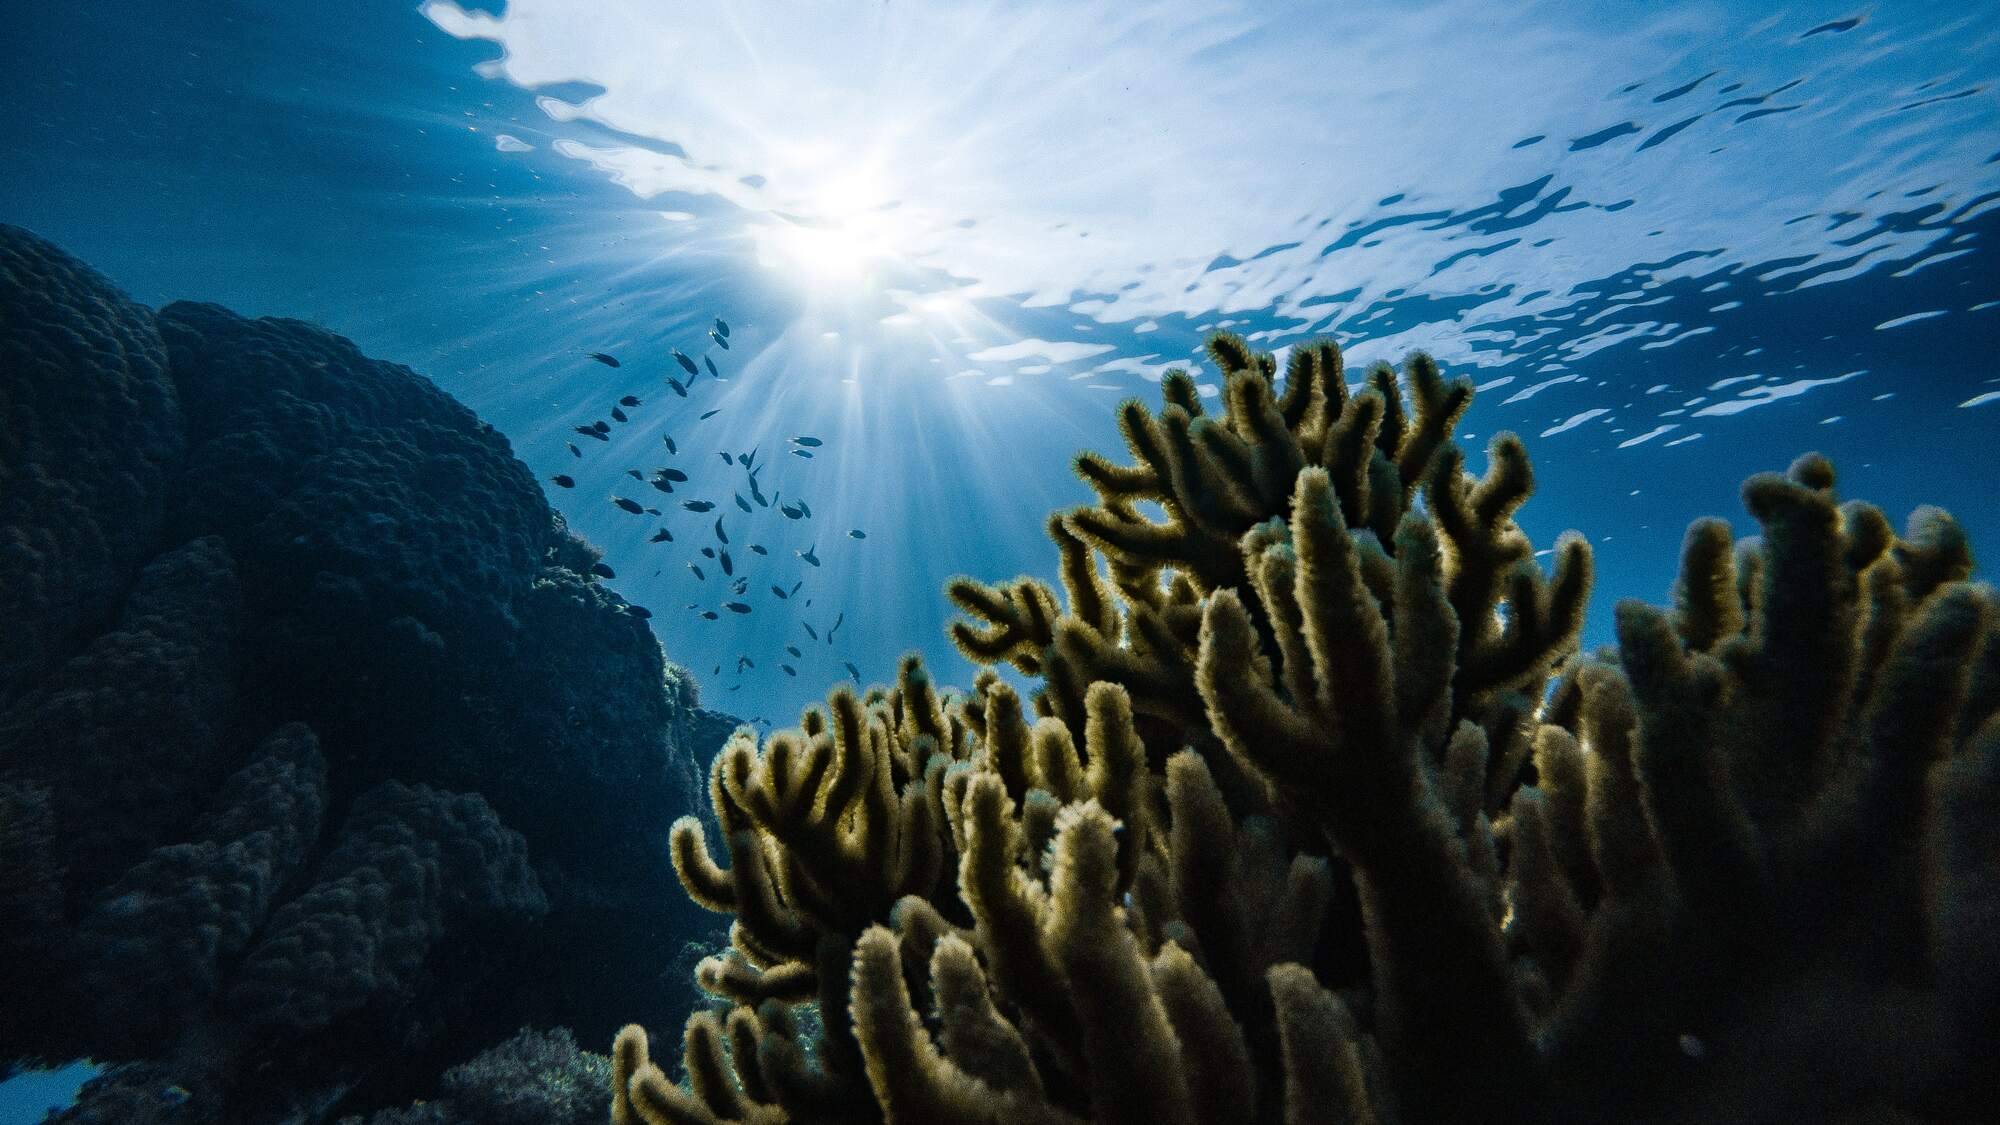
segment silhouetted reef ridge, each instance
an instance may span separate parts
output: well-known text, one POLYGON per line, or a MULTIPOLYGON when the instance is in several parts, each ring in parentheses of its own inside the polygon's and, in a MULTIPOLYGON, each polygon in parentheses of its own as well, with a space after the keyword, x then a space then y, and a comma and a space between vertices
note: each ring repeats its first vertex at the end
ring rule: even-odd
POLYGON ((649 626, 591 572, 599 553, 569 532, 501 435, 424 378, 307 322, 245 318, 210 304, 142 308, 64 252, 23 230, 0 226, 0 981, 0 1059, 94 1058, 135 1064, 99 1079, 69 1116, 75 1121, 304 1122, 436 1095, 438 1074, 520 1072, 541 1055, 586 1067, 567 1031, 515 1034, 524 1026, 569 1027, 603 1044, 634 1003, 671 1016, 690 1002, 685 983, 655 971, 663 950, 711 925, 675 893, 663 854, 668 822, 701 799, 701 765, 734 721, 702 710, 687 673, 667 662, 649 626))

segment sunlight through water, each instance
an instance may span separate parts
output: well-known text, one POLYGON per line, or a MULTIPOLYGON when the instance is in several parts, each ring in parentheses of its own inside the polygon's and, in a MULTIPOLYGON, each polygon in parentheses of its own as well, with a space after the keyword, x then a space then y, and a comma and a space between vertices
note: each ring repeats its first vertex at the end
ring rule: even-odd
MULTIPOLYGON (((1056 474, 1078 445, 1113 445, 1108 406, 1197 358, 1207 333, 1227 328, 1282 356, 1290 343, 1329 333, 1360 363, 1425 348, 1481 385, 1468 430, 1527 432, 1546 471, 1606 456, 1662 462, 1633 472, 1762 468, 1744 458, 1713 461, 1717 436, 1780 424, 1824 401, 1797 444, 1840 450, 1842 418, 1890 410, 1906 365, 1845 320, 1831 336, 1778 305, 1875 271, 1918 291, 1978 276, 1973 242, 2000 202, 1993 86, 2000 73, 2000 19, 1921 4, 1882 5, 1858 19, 1840 7, 1689 4, 1602 10, 1557 3, 1368 5, 1051 3, 792 5, 515 0, 498 13, 430 0, 421 12, 448 35, 492 49, 478 75, 534 99, 537 115, 496 122, 536 145, 515 159, 569 164, 676 218, 623 252, 672 262, 674 276, 763 277, 736 352, 715 433, 751 437, 819 418, 842 439, 804 469, 832 524, 888 524, 866 549, 917 574, 890 584, 869 567, 816 575, 826 607, 872 598, 915 631, 868 654, 874 670, 909 643, 941 656, 936 581, 957 569, 994 576, 1043 565, 1031 543, 1042 512, 1082 498, 1056 474)), ((1933 311, 1961 331, 1992 338, 1991 284, 1874 314, 1884 331, 1933 311)), ((1667 572, 1636 554, 1684 524, 1665 517, 1598 544, 1614 565, 1629 540, 1635 579, 1663 585, 1667 572)), ((692 663, 728 664, 745 633, 682 640, 692 663)), ((532 453, 578 420, 560 415, 518 436, 532 453)), ((637 533, 583 518, 594 539, 613 547, 637 533)), ((655 600, 706 604, 686 575, 655 600)), ((1940 395, 1955 405, 1981 393, 1970 371, 1940 395)), ((744 680, 802 701, 816 685, 744 680)), ((1546 518, 1584 525, 1575 508, 1546 518)))
MULTIPOLYGON (((0 971, 110 1037, 101 1044, 0 995, 0 1036, 123 1062, 101 1105, 133 1091, 177 1121, 334 1117, 427 1099, 377 1120, 475 1115, 439 1074, 515 1028, 571 1022, 587 1048, 692 998, 700 936, 660 912, 710 915, 661 885, 664 812, 694 800, 723 730, 788 728, 837 684, 882 685, 913 652, 945 692, 980 675, 952 642, 952 579, 1062 581, 1050 520, 1097 497, 1076 471, 1079 450, 1129 465, 1123 406, 1157 407, 1169 371, 1178 410, 1221 416, 1223 385, 1204 347, 1229 332, 1277 360, 1334 339, 1351 388, 1420 348, 1476 389, 1454 436, 1473 475, 1510 432, 1529 450, 1535 493, 1514 518, 1545 569, 1574 530, 1595 560, 1580 647, 1611 645, 1625 598, 1672 607, 1691 521, 1719 517, 1738 543, 1763 533, 1743 482, 1818 451, 1836 468, 1838 499, 1874 503, 1899 527, 1922 504, 1948 509, 1975 546, 2000 540, 2000 4, 1902 0, 1148 0, 397 0, 352 4, 67 0, 21 8, 0 40, 0 222, 63 248, 151 313, 128 311, 36 249, 0 279, 54 311, 1 327, 0 407, 23 431, 0 465, 80 534, 0 537, 27 596, 95 589, 68 640, 20 629, 40 667, 7 704, 64 737, 16 737, 29 765, 0 780, 0 851, 21 860, 25 929, 0 971), (348 952, 411 967, 337 973, 360 1005, 303 1038, 218 1019, 267 987, 249 972, 328 885, 340 918, 361 801, 393 779, 497 818, 505 846, 473 824, 478 864, 384 876, 423 900, 348 952), (267 731, 298 719, 320 739, 325 782, 285 748, 285 824, 239 856, 207 799, 267 731), (227 941, 176 872, 218 856, 243 870, 207 887, 260 898, 227 941), (164 910, 208 937, 166 944, 124 1000, 91 965, 151 963, 134 934, 164 910), (43 825, 105 861, 57 875, 43 825), (496 884, 501 864, 545 881, 548 912, 496 884), (460 941, 459 910, 510 928, 490 945, 460 941), (143 750, 133 774, 79 748, 143 750)), ((98 1066, 0 1073, 0 1125, 40 1121, 98 1066)), ((1654 1046, 1734 1087, 1746 1038, 1675 1022, 1654 1046)), ((1892 568, 1868 572, 1870 653, 1900 612, 1892 568)), ((1919 521, 1913 580, 1951 554, 1919 521)), ((1968 598, 1912 651, 1966 637, 1968 598)), ((1896 982, 1879 1008, 1900 1029, 1909 998, 1896 982)))

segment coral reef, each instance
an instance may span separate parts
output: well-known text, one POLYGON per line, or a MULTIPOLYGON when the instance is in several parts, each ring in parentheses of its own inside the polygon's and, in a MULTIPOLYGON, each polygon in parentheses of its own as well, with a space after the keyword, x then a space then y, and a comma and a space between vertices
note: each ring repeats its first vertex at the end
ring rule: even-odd
POLYGON ((549 906, 526 860, 525 840, 501 824, 484 798, 388 781, 364 794, 354 803, 337 843, 321 863, 314 883, 276 912, 239 972, 227 1001, 237 1019, 255 1028, 296 1033, 318 1031, 375 996, 409 991, 432 943, 443 935, 447 918, 539 918, 549 906))
POLYGON ((1475 477, 1451 436, 1472 392, 1420 354, 1349 387, 1334 344, 1296 349, 1281 380, 1273 360, 1224 335, 1209 345, 1224 378, 1223 413, 1209 415, 1187 374, 1168 374, 1159 412, 1129 401, 1119 415, 1133 465, 1085 454, 1076 467, 1099 501, 1051 519, 1063 589, 1034 578, 951 584, 962 650, 1037 681, 1029 700, 991 666, 950 699, 914 660, 865 696, 842 687, 762 744, 742 730, 713 761, 709 791, 727 867, 692 817, 675 824, 672 857, 690 898, 732 918, 730 947, 696 972, 715 1002, 686 1021, 679 1081, 654 1061, 640 1027, 621 1031, 612 1052, 614 1123, 1025 1122, 1959 1121, 2000 1117, 2000 1102, 1978 1068, 1999 1044, 2000 611, 1949 516, 1923 509, 1899 537, 1879 509, 1836 499, 1832 466, 1813 455, 1743 488, 1764 537, 1736 542, 1720 520, 1690 528, 1673 609, 1621 604, 1614 648, 1576 651, 1592 571, 1587 545, 1566 535, 1545 574, 1513 517, 1534 483, 1523 445, 1502 434, 1475 477), (810 1001, 828 1018, 808 1052, 793 1009, 810 1001))
POLYGON ((108 887, 77 929, 78 959, 88 980, 81 994, 100 1009, 89 1021, 119 1036, 90 1044, 95 1051, 113 1057, 155 1049, 169 1041, 218 989, 220 969, 240 956, 269 915, 280 891, 299 873, 323 823, 327 768, 310 728, 294 723, 273 733, 252 761, 228 780, 186 842, 159 847, 108 887))
POLYGON ((94 1085, 71 1120, 307 1121, 408 1103, 446 1068, 528 1025, 567 1025, 605 1041, 628 1010, 680 1011, 691 989, 650 970, 667 935, 698 932, 710 919, 678 896, 660 856, 668 820, 695 801, 716 725, 642 620, 592 572, 596 551, 571 534, 499 434, 423 378, 312 325, 184 303, 147 311, 60 250, 17 228, 0 227, 0 760, 0 1060, 88 1056, 125 1065, 94 1085))
POLYGON ((0 705, 5 705, 33 678, 51 671, 69 655, 77 639, 94 633, 114 617, 132 571, 154 548, 168 486, 186 448, 176 389, 165 373, 166 356, 150 311, 124 298, 83 265, 42 240, 15 235, 9 227, 0 244, 0 460, 0 622, 0 705))
POLYGON ((608 1058, 580 1050, 566 1029, 543 1033, 526 1028, 515 1037, 444 1073, 438 1097, 405 1109, 384 1111, 367 1118, 344 1118, 339 1125, 602 1125, 610 1104, 608 1058))

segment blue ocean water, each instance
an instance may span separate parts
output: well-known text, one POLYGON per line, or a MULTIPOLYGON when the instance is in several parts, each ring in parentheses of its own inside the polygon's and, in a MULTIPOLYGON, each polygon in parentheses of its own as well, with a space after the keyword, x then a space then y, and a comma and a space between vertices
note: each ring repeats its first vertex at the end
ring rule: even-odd
POLYGON ((1044 514, 1086 497, 1066 466, 1077 448, 1117 449, 1111 410, 1226 327, 1271 350, 1328 334, 1347 347, 1351 370, 1422 347, 1481 388, 1465 427, 1476 445, 1505 428, 1527 437, 1541 484, 1522 521, 1541 546, 1576 527, 1599 552, 1591 640, 1605 638, 1612 600, 1666 597, 1682 528, 1698 514, 1741 517, 1737 482, 1813 448, 1833 456, 1847 491, 1902 515, 1919 502, 1950 507, 1980 541, 1994 536, 2000 277, 1990 245, 2000 213, 2000 15, 1943 4, 1373 5, 1183 3, 1140 16, 1102 4, 878 5, 567 4, 145 5, 89 0, 32 14, 3 48, 0 215, 62 242, 149 303, 187 296, 318 321, 428 375, 503 431, 538 474, 576 480, 551 495, 717 706, 783 721, 853 665, 878 679, 910 648, 962 679, 944 634, 943 579, 1051 572, 1044 514), (717 455, 757 450, 763 491, 807 502, 810 519, 736 510, 747 476, 717 455), (748 586, 732 595, 712 557, 718 513, 748 586), (629 393, 643 400, 604 442, 577 435, 629 393), (717 362, 677 398, 670 348, 717 362), (666 465, 691 477, 669 498, 631 477, 666 465), (734 328, 725 352, 707 334, 718 315, 734 328), (620 495, 662 510, 659 519, 613 506, 620 495))

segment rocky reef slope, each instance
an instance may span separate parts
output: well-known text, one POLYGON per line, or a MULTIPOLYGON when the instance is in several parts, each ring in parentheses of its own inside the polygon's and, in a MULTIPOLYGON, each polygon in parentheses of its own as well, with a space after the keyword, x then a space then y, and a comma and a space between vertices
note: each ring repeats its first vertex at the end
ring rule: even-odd
POLYGON ((425 379, 306 322, 244 318, 214 305, 138 306, 77 260, 23 230, 0 228, 0 1058, 145 1059, 87 1096, 79 1120, 308 1121, 434 1094, 436 1075, 528 1025, 570 1025, 584 1043, 601 1043, 632 1010, 684 1011, 686 984, 656 969, 663 952, 710 927, 674 890, 662 857, 668 823, 699 801, 702 767, 731 721, 704 711, 643 620, 601 582, 597 552, 567 531, 502 436, 425 379))

